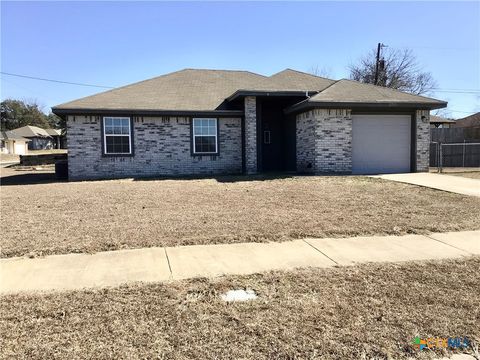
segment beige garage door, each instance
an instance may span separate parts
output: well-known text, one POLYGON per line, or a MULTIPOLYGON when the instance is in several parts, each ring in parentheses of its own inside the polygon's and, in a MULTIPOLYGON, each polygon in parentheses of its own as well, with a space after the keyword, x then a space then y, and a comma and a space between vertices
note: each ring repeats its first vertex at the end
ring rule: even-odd
POLYGON ((353 115, 352 144, 352 170, 354 174, 366 174, 399 173, 410 172, 411 146, 411 115, 353 115))

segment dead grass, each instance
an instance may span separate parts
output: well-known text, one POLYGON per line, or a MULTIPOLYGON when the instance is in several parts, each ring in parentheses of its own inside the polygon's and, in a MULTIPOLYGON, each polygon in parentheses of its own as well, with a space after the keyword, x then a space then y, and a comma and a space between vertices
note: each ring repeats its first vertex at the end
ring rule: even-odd
POLYGON ((51 154, 65 154, 69 151, 66 149, 46 149, 42 150, 29 150, 27 155, 34 155, 51 154))
POLYGON ((293 178, 243 181, 233 178, 194 180, 167 180, 135 181, 123 180, 42 184, 15 186, 2 186, 0 193, 1 201, 1 257, 8 257, 32 253, 45 254, 80 252, 94 252, 114 249, 220 243, 280 241, 304 237, 335 237, 374 234, 397 234, 479 229, 480 199, 403 184, 363 177, 295 177, 293 178))
POLYGON ((393 264, 378 264, 326 269, 312 269, 220 278, 213 280, 199 279, 167 284, 141 285, 101 290, 41 295, 3 296, 0 311, 1 358, 51 359, 154 358, 184 359, 381 359, 429 358, 445 354, 438 350, 434 352, 416 350, 410 345, 413 338, 466 336, 477 344, 480 340, 480 280, 480 257, 458 260, 393 264), (242 303, 224 304, 218 296, 230 288, 253 288, 259 295, 258 300, 242 303))
POLYGON ((18 162, 19 160, 19 156, 14 154, 9 154, 1 153, 0 151, 0 161, 3 162, 18 162))

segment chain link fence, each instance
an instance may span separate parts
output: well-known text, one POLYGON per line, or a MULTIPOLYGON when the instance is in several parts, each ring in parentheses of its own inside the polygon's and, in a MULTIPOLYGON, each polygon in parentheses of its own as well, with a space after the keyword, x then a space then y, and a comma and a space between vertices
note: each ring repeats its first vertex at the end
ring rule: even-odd
POLYGON ((447 143, 431 142, 430 145, 430 167, 437 167, 438 172, 442 172, 444 168, 475 168, 480 167, 480 142, 447 143))

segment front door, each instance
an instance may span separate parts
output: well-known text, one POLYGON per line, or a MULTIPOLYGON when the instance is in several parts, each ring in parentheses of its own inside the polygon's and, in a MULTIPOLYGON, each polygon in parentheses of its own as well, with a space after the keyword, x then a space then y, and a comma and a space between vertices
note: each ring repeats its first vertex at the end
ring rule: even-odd
POLYGON ((283 113, 281 107, 274 103, 264 102, 262 105, 262 123, 261 130, 262 156, 262 170, 267 172, 278 171, 284 171, 283 141, 284 139, 283 122, 283 113))

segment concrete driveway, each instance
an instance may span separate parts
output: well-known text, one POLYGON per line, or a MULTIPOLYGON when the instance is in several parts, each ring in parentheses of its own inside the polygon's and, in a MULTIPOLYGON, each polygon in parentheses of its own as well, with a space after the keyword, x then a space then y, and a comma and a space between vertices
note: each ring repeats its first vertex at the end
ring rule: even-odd
POLYGON ((402 174, 394 174, 376 175, 372 177, 426 187, 466 195, 480 197, 480 180, 462 177, 431 173, 406 173, 402 174))

